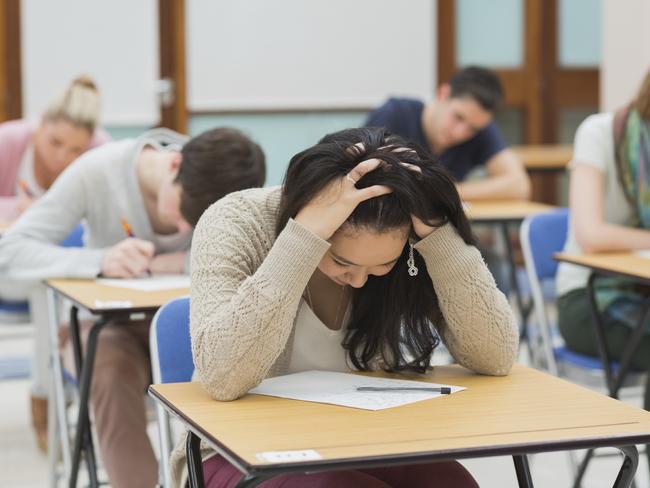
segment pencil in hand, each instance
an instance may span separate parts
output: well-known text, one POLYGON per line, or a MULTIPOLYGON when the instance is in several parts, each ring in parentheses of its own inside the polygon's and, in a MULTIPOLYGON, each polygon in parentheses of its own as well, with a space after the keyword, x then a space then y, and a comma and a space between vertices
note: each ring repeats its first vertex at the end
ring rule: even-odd
MULTIPOLYGON (((120 220, 122 226, 126 234, 129 238, 135 238, 135 235, 127 219, 123 217, 120 220)), ((145 272, 147 276, 151 277, 152 273, 150 269, 147 269, 145 272)))
POLYGON ((134 238, 135 236, 129 223, 126 218, 121 218, 120 220, 123 228, 125 232, 128 237, 134 238))
POLYGON ((21 189, 27 197, 31 198, 35 198, 35 194, 32 191, 27 183, 24 179, 20 179, 18 183, 21 189))

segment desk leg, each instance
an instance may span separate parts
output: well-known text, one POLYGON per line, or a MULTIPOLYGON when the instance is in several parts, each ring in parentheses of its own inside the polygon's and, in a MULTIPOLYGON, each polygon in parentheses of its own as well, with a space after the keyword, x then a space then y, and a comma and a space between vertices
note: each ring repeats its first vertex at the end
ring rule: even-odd
POLYGON ((187 436, 186 445, 186 455, 188 467, 188 479, 190 488, 204 488, 203 467, 200 452, 200 438, 191 431, 189 431, 187 436))
POLYGON ((605 334, 605 328, 601 314, 598 308, 595 286, 594 283, 598 275, 592 272, 587 283, 587 291, 592 318, 595 325, 597 340, 602 363, 605 371, 607 384, 610 396, 614 398, 618 398, 618 393, 631 366, 632 360, 637 350, 645 331, 645 324, 650 315, 650 298, 646 299, 643 303, 639 319, 627 341, 620 360, 618 371, 614 371, 611 364, 611 356, 608 347, 605 334))
MULTIPOLYGON (((188 482, 190 488, 204 488, 203 467, 200 452, 200 437, 189 430, 186 440, 186 456, 188 468, 188 482)), ((258 476, 244 475, 235 486, 235 488, 245 488, 254 487, 266 480, 268 477, 258 476)))
POLYGON ((531 303, 524 303, 517 278, 517 271, 512 244, 509 238, 507 223, 504 222, 500 224, 503 239, 505 242, 511 286, 514 294, 521 318, 522 326, 521 339, 528 339, 527 320, 531 310, 531 303))
POLYGON ((636 352, 645 332, 645 325, 647 320, 650 316, 650 298, 647 298, 643 304, 639 319, 631 336, 629 337, 621 356, 620 364, 613 387, 614 393, 617 395, 624 382, 625 377, 631 366, 632 360, 636 352))
POLYGON ((615 488, 626 488, 630 487, 634 480, 634 476, 638 465, 638 449, 634 445, 630 446, 617 447, 624 455, 624 460, 613 486, 615 488))
MULTIPOLYGON (((58 440, 60 444, 64 470, 64 478, 68 479, 71 472, 71 449, 65 403, 64 379, 59 350, 58 330, 59 326, 59 308, 57 295, 49 286, 47 290, 48 312, 48 323, 50 366, 50 380, 51 388, 49 402, 55 405, 56 421, 58 426, 48 424, 48 430, 58 430, 58 440)), ((51 465, 52 485, 57 486, 56 465, 58 461, 53 452, 49 453, 51 465)), ((55 449, 54 445, 50 444, 50 449, 55 449)), ((48 417, 48 422, 53 420, 48 417)))
POLYGON ((89 404, 91 382, 98 336, 104 326, 108 324, 108 320, 102 317, 94 324, 89 333, 87 345, 86 359, 82 360, 81 340, 76 306, 71 313, 71 334, 75 351, 75 361, 82 361, 77 365, 79 386, 79 407, 72 461, 72 468, 69 484, 70 488, 76 488, 79 467, 82 449, 84 452, 89 473, 90 487, 98 487, 96 467, 89 418, 89 404))
POLYGON ((583 478, 589 463, 595 452, 593 448, 590 448, 585 455, 580 464, 572 486, 575 488, 580 488, 582 485, 582 480, 583 478))
POLYGON ((533 484, 529 466, 528 460, 526 455, 513 455, 513 459, 514 463, 519 487, 524 488, 533 488, 533 484))

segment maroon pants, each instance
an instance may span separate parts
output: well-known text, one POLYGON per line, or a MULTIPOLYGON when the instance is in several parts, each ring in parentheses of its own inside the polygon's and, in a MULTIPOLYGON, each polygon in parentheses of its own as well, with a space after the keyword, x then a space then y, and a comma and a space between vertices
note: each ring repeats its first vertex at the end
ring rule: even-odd
MULTIPOLYGON (((258 485, 261 488, 408 488, 416 487, 423 488, 478 488, 478 484, 467 470, 459 462, 435 462, 424 464, 356 470, 335 471, 309 474, 288 474, 275 477, 258 485)), ((204 479, 206 488, 233 488, 243 475, 222 457, 217 455, 203 462, 204 479)))

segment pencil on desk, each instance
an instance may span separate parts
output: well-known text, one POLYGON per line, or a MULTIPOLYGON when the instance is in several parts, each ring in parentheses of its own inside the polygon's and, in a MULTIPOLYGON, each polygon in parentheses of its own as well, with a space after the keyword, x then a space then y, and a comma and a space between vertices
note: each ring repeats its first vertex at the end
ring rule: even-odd
POLYGON ((36 197, 35 196, 33 192, 32 192, 27 183, 24 179, 20 179, 18 183, 20 187, 27 197, 32 198, 36 197))
POLYGON ((451 394, 451 387, 380 387, 364 386, 356 387, 356 391, 363 392, 408 392, 412 391, 419 392, 431 392, 443 394, 451 394))

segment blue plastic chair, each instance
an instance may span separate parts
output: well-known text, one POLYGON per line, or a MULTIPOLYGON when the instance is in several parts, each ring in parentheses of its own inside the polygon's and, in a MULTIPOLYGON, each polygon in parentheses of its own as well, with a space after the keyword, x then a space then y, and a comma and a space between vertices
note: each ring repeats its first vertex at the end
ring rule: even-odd
MULTIPOLYGON (((538 366, 542 365, 551 373, 562 376, 570 376, 569 372, 581 370, 596 381, 599 386, 604 384, 604 371, 599 357, 579 354, 562 345, 556 345, 561 341, 553 329, 548 318, 542 287, 544 282, 549 280, 554 281, 559 263, 552 257, 556 253, 562 251, 568 234, 569 209, 564 208, 529 216, 522 224, 520 231, 520 239, 532 297, 539 337, 541 344, 536 344, 535 350, 540 349, 532 360, 538 366)), ((630 379, 632 383, 638 384, 638 376, 630 379)))
MULTIPOLYGON (((160 308, 153 318, 150 330, 150 348, 153 382, 158 383, 187 382, 191 380, 194 369, 191 348, 189 325, 189 295, 172 300, 160 308)), ((156 410, 158 422, 160 445, 160 456, 161 482, 164 487, 170 487, 169 470, 169 458, 172 449, 170 421, 168 412, 156 401, 156 410)))
MULTIPOLYGON (((15 301, 1 300, 0 298, 0 321, 12 323, 24 323, 29 321, 29 303, 26 301, 15 301)), ((84 229, 82 224, 80 224, 59 244, 64 247, 83 247, 83 239, 84 229)))
POLYGON ((83 224, 78 224, 69 235, 60 242, 60 246, 65 247, 84 247, 83 237, 84 233, 84 228, 83 224))
MULTIPOLYGON (((543 367, 553 374, 575 382, 606 389, 605 371, 599 357, 581 354, 571 350, 562 344, 556 327, 552 326, 548 318, 546 304, 542 290, 542 284, 549 280, 554 281, 559 263, 553 259, 554 253, 562 251, 567 237, 569 214, 568 209, 564 208, 534 215, 525 219, 520 229, 520 240, 536 318, 537 338, 530 337, 531 342, 536 339, 531 349, 533 353, 532 364, 538 367, 543 367)), ((577 478, 575 482, 579 485, 589 459, 593 455, 590 451, 578 471, 576 460, 571 452, 568 453, 571 466, 577 478)), ((642 373, 630 371, 626 379, 626 386, 637 386, 643 377, 642 373)), ((617 368, 619 364, 613 364, 613 369, 617 368)))
POLYGON ((0 322, 15 323, 25 323, 29 321, 29 305, 27 301, 18 301, 0 300, 0 322))

